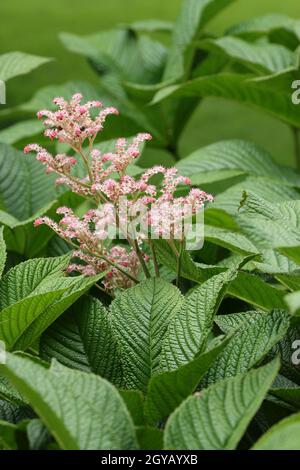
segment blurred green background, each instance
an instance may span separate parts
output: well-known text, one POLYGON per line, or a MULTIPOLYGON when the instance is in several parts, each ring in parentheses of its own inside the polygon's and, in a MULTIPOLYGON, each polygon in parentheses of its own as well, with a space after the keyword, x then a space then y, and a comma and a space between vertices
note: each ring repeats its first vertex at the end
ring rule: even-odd
MULTIPOLYGON (((0 53, 17 50, 40 55, 53 57, 55 60, 28 75, 9 81, 7 101, 9 105, 20 103, 30 98, 37 89, 46 85, 63 82, 72 79, 84 79, 97 83, 97 78, 82 58, 65 50, 59 41, 58 34, 63 31, 76 33, 82 35, 110 28, 117 24, 146 19, 157 18, 174 21, 180 7, 181 0, 53 0, 46 2, 39 0, 1 0, 0 9, 1 20, 0 41, 0 53)), ((186 155, 197 148, 215 141, 230 138, 241 138, 255 141, 271 152, 278 162, 288 165, 294 165, 293 142, 290 130, 287 126, 268 116, 250 108, 220 99, 208 98, 200 105, 187 127, 181 140, 180 149, 182 155, 186 155)), ((214 33, 221 34, 228 26, 245 19, 272 12, 283 13, 296 18, 300 16, 300 0, 238 0, 206 27, 214 33)))

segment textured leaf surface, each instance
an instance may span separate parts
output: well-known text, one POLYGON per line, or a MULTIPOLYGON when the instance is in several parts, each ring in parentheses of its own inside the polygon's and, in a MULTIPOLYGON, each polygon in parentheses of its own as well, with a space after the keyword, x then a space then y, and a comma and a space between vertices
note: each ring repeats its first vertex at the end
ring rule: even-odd
POLYGON ((170 417, 166 425, 164 441, 166 449, 189 449, 193 450, 234 449, 239 442, 252 418, 260 407, 265 395, 275 379, 279 366, 278 361, 274 361, 261 368, 227 380, 221 381, 205 390, 200 394, 189 398, 181 404, 170 417))
POLYGON ((145 412, 150 422, 154 423, 167 417, 189 394, 193 393, 202 377, 214 361, 222 351, 229 340, 227 339, 216 346, 197 356, 196 358, 174 370, 163 372, 152 377, 149 383, 147 395, 145 401, 145 412))
POLYGON ((269 153, 257 145, 251 142, 240 140, 229 140, 217 142, 199 149, 194 152, 189 156, 179 161, 176 165, 181 174, 195 178, 195 175, 206 175, 216 171, 224 172, 231 171, 237 171, 250 176, 262 176, 291 184, 300 185, 300 178, 293 170, 282 167, 275 163, 269 153))
POLYGON ((95 278, 73 277, 66 277, 63 271, 68 262, 68 257, 36 259, 22 263, 11 269, 2 279, 0 285, 0 307, 1 311, 0 338, 5 341, 7 349, 18 347, 24 349, 30 345, 34 339, 56 319, 60 314, 95 282, 95 278))
POLYGON ((216 382, 219 380, 231 377, 245 372, 260 361, 271 349, 275 344, 279 342, 286 333, 289 326, 289 316, 283 311, 275 311, 271 313, 256 316, 254 320, 249 321, 249 315, 239 327, 223 352, 217 359, 206 375, 203 380, 203 387, 216 382))
POLYGON ((0 144, 0 209, 7 212, 19 220, 26 220, 40 209, 51 201, 55 200, 58 194, 53 184, 54 180, 51 176, 45 174, 41 164, 33 158, 25 156, 20 152, 5 144, 0 144))
POLYGON ((125 405, 115 388, 105 380, 95 375, 69 369, 57 363, 48 370, 31 360, 9 354, 6 365, 1 367, 2 371, 26 398, 57 441, 62 449, 68 450, 109 449, 131 449, 136 447, 136 439, 132 421, 125 405))
POLYGON ((236 275, 236 270, 230 271, 214 276, 213 277, 195 289, 192 294, 188 296, 182 309, 172 320, 169 325, 166 335, 163 342, 161 359, 160 364, 160 370, 165 371, 174 369, 194 359, 196 355, 205 350, 208 335, 211 330, 216 312, 229 284, 236 275))
POLYGON ((162 342, 165 336, 168 325, 171 320, 179 311, 183 302, 183 298, 178 289, 165 281, 158 278, 154 278, 146 281, 126 291, 113 301, 111 305, 111 319, 113 328, 120 350, 125 382, 128 387, 141 389, 142 391, 146 390, 148 382, 151 376, 159 371, 162 342))
POLYGON ((54 357, 62 364, 68 367, 94 373, 101 376, 114 383, 120 383, 121 379, 121 372, 120 361, 107 310, 100 301, 92 297, 84 296, 73 305, 68 312, 63 315, 46 330, 43 334, 40 341, 40 353, 42 358, 49 361, 54 357))

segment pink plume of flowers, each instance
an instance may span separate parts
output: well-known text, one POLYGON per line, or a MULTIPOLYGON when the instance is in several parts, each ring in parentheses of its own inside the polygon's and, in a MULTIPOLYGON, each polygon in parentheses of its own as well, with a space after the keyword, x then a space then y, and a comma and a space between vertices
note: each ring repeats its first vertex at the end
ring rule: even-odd
POLYGON ((125 197, 130 220, 134 218, 136 207, 144 207, 143 219, 154 234, 170 240, 177 238, 184 241, 181 222, 184 218, 199 212, 206 202, 211 202, 213 197, 200 189, 191 187, 191 182, 189 178, 178 174, 177 168, 166 168, 160 164, 145 170, 136 178, 126 174, 129 165, 140 156, 142 144, 152 138, 149 133, 140 133, 128 142, 125 138, 118 138, 113 151, 101 153, 94 143, 97 134, 102 130, 107 116, 119 113, 114 107, 102 108, 102 103, 98 101, 90 101, 82 104, 82 95, 76 92, 68 102, 62 97, 54 98, 53 102, 59 109, 55 111, 42 110, 37 113, 38 119, 43 119, 46 127, 45 135, 51 139, 56 139, 69 145, 75 155, 58 154, 54 156, 44 148, 36 144, 29 144, 24 149, 24 153, 36 152, 36 159, 46 167, 46 173, 55 172, 58 176, 56 183, 65 185, 73 192, 93 200, 95 208, 88 210, 81 218, 69 207, 59 207, 56 213, 62 217, 57 222, 45 216, 36 219, 34 226, 45 224, 55 231, 57 235, 76 247, 72 262, 66 271, 71 272, 75 271, 86 276, 92 276, 101 272, 108 271, 101 283, 107 291, 131 287, 137 281, 142 268, 147 276, 146 264, 150 259, 142 250, 142 243, 149 242, 149 230, 140 233, 133 240, 131 232, 127 237, 130 247, 126 248, 122 245, 107 246, 106 240, 112 228, 123 230, 128 221, 128 214, 120 214, 120 200, 125 197), (72 170, 79 160, 86 171, 84 177, 78 177, 72 170), (151 178, 160 174, 161 183, 153 183, 151 178), (184 187, 182 195, 177 194, 180 185, 184 187))

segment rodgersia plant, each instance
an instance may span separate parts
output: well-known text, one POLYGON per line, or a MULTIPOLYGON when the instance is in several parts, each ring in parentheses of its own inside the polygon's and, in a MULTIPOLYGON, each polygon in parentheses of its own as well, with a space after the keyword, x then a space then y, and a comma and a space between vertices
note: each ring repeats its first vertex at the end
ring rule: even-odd
POLYGON ((145 276, 150 278, 149 257, 145 252, 145 244, 149 245, 156 276, 160 274, 152 236, 165 238, 179 258, 181 250, 177 250, 174 240, 178 240, 182 247, 185 241, 184 221, 190 216, 196 215, 203 207, 206 201, 212 201, 212 196, 197 188, 190 188, 191 182, 189 178, 179 175, 176 168, 168 168, 158 165, 146 170, 136 178, 126 173, 133 161, 139 157, 141 144, 151 139, 151 135, 147 133, 138 134, 129 143, 122 137, 116 141, 114 152, 102 153, 95 147, 95 139, 102 129, 107 116, 119 113, 114 107, 103 108, 100 101, 92 101, 82 104, 82 94, 76 93, 69 102, 58 96, 53 101, 58 107, 57 111, 42 110, 37 113, 39 119, 44 118, 45 136, 68 145, 74 155, 58 154, 54 156, 45 149, 36 144, 26 145, 24 152, 36 151, 38 161, 45 165, 47 173, 53 172, 59 175, 55 183, 65 185, 73 192, 89 199, 93 207, 80 218, 69 207, 59 207, 56 212, 63 217, 58 223, 46 216, 35 219, 35 226, 46 224, 62 238, 74 246, 73 260, 68 268, 68 272, 76 271, 88 276, 107 271, 103 284, 106 291, 118 288, 127 288, 139 282, 140 271, 143 270, 145 276), (128 245, 110 245, 111 232, 120 238, 127 240, 128 245), (76 176, 72 170, 78 164, 83 165, 85 176, 76 176), (189 188, 185 195, 175 196, 179 184, 189 188), (152 184, 151 178, 160 174, 163 181, 159 184, 152 184), (101 108, 94 118, 91 111, 95 108, 101 108), (141 214, 136 224, 136 213, 141 214))

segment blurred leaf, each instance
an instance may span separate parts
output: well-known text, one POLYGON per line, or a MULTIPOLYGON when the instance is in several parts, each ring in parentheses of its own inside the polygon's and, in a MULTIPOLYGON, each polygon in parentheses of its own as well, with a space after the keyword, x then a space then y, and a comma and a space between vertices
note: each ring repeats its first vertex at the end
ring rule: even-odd
POLYGON ((225 72, 195 79, 182 84, 170 86, 160 90, 154 97, 152 104, 156 104, 168 98, 183 97, 183 96, 203 98, 209 96, 215 96, 230 99, 256 107, 280 119, 284 122, 298 128, 300 127, 300 119, 297 106, 295 106, 291 99, 292 91, 291 85, 298 78, 298 67, 297 67, 278 73, 261 77, 256 77, 246 74, 238 74, 225 72))
POLYGON ((190 68, 193 54, 193 42, 197 37, 200 31, 205 25, 210 20, 220 11, 227 6, 231 4, 234 0, 183 0, 181 9, 174 26, 172 43, 163 78, 164 81, 171 79, 174 81, 183 76, 186 71, 190 68))
POLYGON ((0 131, 0 142, 7 144, 13 144, 24 138, 34 136, 40 133, 44 130, 44 126, 40 121, 36 120, 24 120, 24 121, 16 123, 0 131))
POLYGON ((19 75, 23 75, 44 64, 52 60, 53 59, 28 54, 20 52, 9 52, 0 56, 0 80, 6 81, 19 75))
POLYGON ((297 413, 283 420, 276 424, 272 427, 256 442, 252 448, 254 450, 300 450, 299 431, 300 433, 300 413, 297 413))
POLYGON ((234 37, 227 36, 213 40, 205 40, 199 43, 200 48, 211 50, 220 54, 224 54, 227 60, 231 60, 236 61, 244 65, 256 73, 273 73, 280 72, 291 67, 296 66, 297 59, 297 55, 283 46, 274 44, 262 43, 250 43, 244 40, 234 37))
POLYGON ((241 140, 229 140, 227 141, 221 141, 199 149, 194 152, 189 156, 180 160, 176 165, 180 173, 190 177, 194 183, 197 178, 204 178, 208 179, 212 173, 211 182, 221 179, 223 173, 224 178, 232 177, 232 172, 237 172, 237 174, 242 174, 250 176, 256 176, 268 178, 276 180, 288 185, 300 187, 300 178, 298 174, 290 168, 280 166, 274 162, 269 153, 254 143, 241 140))

